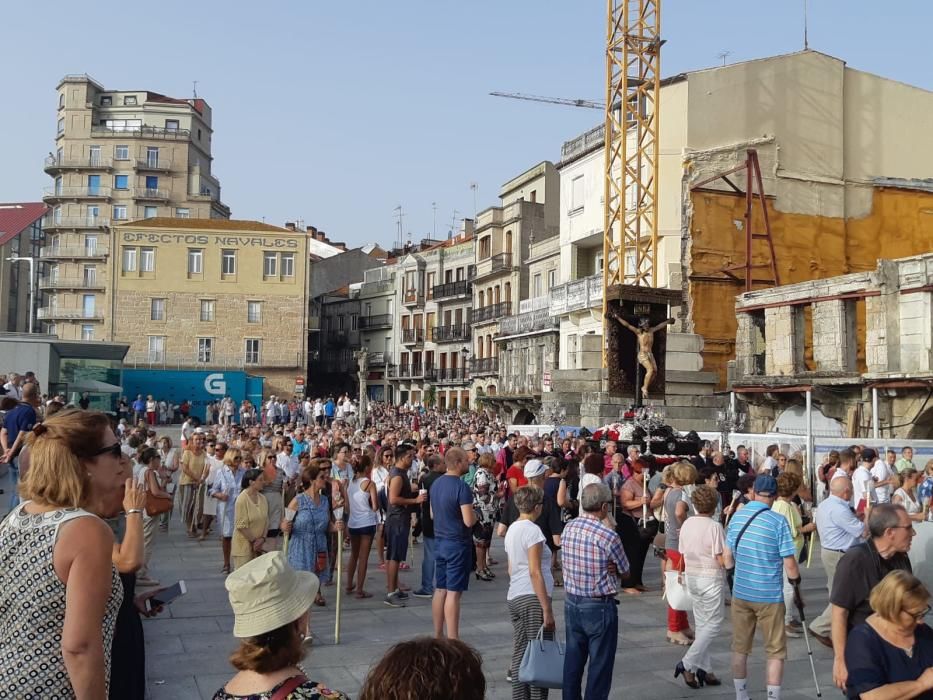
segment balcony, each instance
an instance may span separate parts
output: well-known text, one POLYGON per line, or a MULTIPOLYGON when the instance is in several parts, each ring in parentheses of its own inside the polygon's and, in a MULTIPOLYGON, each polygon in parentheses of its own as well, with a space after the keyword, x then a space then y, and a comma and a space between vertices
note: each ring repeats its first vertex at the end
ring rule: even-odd
POLYGON ((402 334, 402 342, 407 345, 416 344, 422 344, 424 341, 424 328, 404 328, 402 334))
POLYGON ((437 375, 435 381, 438 384, 459 384, 468 382, 470 376, 465 367, 457 367, 453 368, 442 368, 437 370, 437 375))
POLYGON ((368 352, 368 365, 376 367, 385 366, 387 363, 387 353, 383 352, 368 352))
POLYGON ((327 333, 326 340, 326 344, 331 347, 346 347, 348 340, 348 332, 345 330, 334 330, 327 333))
POLYGON ((470 340, 470 328, 469 324, 458 324, 460 325, 437 326, 433 328, 432 338, 434 343, 442 343, 468 341, 470 340))
POLYGON ((107 259, 109 250, 107 246, 98 243, 96 246, 47 246, 40 248, 40 258, 49 259, 107 259))
POLYGON ((170 159, 160 158, 146 158, 136 160, 136 169, 139 171, 164 172, 171 172, 172 168, 172 164, 170 159))
POLYGON ((110 127, 98 125, 91 128, 91 137, 115 137, 124 138, 128 136, 135 138, 147 138, 180 141, 190 140, 190 130, 165 128, 149 126, 128 126, 110 127))
POLYGON ((472 360, 471 364, 470 373, 471 377, 491 375, 498 375, 498 357, 490 357, 488 358, 480 358, 472 360))
POLYGON ((38 309, 38 313, 37 318, 41 320, 76 320, 99 321, 103 321, 103 315, 101 311, 78 308, 65 308, 43 307, 38 309))
POLYGON ((478 309, 474 309, 471 316, 473 324, 492 322, 511 315, 511 302, 502 302, 500 303, 491 305, 478 309))
POLYGON ((358 321, 360 330, 372 330, 392 327, 392 314, 380 314, 382 315, 363 316, 359 317, 358 321))
POLYGON ((90 199, 106 200, 111 198, 111 188, 107 187, 69 187, 47 188, 44 193, 43 200, 48 203, 57 203, 65 200, 90 199))
POLYGON ((152 188, 136 188, 134 191, 134 196, 137 200, 156 201, 167 201, 169 198, 169 191, 164 189, 152 188))
POLYGON ((499 327, 500 338, 522 335, 544 331, 557 331, 559 327, 559 317, 550 315, 549 308, 545 307, 516 315, 506 317, 501 319, 499 327))
POLYGON ((47 232, 58 230, 100 229, 109 228, 110 222, 109 218, 86 216, 84 217, 62 217, 56 220, 53 216, 44 220, 43 225, 43 230, 47 232))
POLYGON ((113 166, 113 161, 109 158, 96 157, 70 158, 59 158, 55 156, 50 156, 45 159, 45 172, 49 174, 54 174, 69 170, 92 170, 111 171, 113 166))
POLYGON ((38 284, 40 289, 51 290, 63 290, 67 289, 88 290, 102 290, 106 288, 106 284, 103 280, 84 278, 40 277, 38 284))
POLYGON ((435 382, 438 374, 439 370, 432 365, 426 365, 424 368, 423 377, 425 381, 435 382))
POLYGON ((478 279, 493 275, 511 273, 516 269, 513 264, 515 260, 512 253, 505 252, 495 254, 480 260, 477 264, 476 276, 478 279))
POLYGON ((598 307, 602 305, 603 293, 603 278, 601 273, 569 282, 555 287, 550 291, 551 299, 549 312, 551 316, 558 316, 575 311, 598 307))
POLYGON ((472 282, 463 280, 433 286, 432 291, 432 297, 435 301, 460 297, 470 297, 472 294, 472 282))
POLYGON ((403 292, 403 303, 407 306, 423 306, 424 302, 424 295, 419 290, 412 288, 403 292))
POLYGON ((390 365, 388 374, 390 378, 405 379, 420 379, 424 377, 425 373, 425 367, 420 364, 401 364, 397 365, 390 365))

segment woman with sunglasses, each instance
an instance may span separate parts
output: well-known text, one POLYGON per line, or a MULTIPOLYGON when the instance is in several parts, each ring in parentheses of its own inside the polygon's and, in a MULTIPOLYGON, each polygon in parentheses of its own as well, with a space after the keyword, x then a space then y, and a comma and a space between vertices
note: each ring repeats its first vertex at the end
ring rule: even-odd
MULTIPOLYGON (((326 459, 316 459, 306 468, 301 477, 304 490, 289 503, 282 525, 283 531, 289 535, 288 550, 288 562, 295 570, 315 573, 323 583, 329 582, 331 578, 328 556, 328 533, 337 527, 342 527, 343 523, 334 523, 327 494, 328 490, 327 474, 331 463, 326 459)), ((315 605, 322 606, 326 604, 320 589, 314 601, 315 605)))
POLYGON ((930 594, 921 581, 906 570, 890 571, 872 591, 869 600, 873 613, 861 624, 854 627, 847 637, 845 649, 845 659, 848 672, 845 690, 849 699, 876 700, 891 698, 933 698, 933 632, 924 620, 930 609, 930 594))
MULTIPOLYGON (((235 504, 241 489, 241 483, 246 472, 240 450, 233 448, 229 448, 223 458, 224 467, 218 474, 211 489, 210 496, 217 501, 217 520, 220 524, 223 559, 223 567, 220 573, 231 573, 231 546, 234 528, 235 512, 235 504)), ((252 458, 250 458, 250 468, 252 468, 252 458)))
POLYGON ((0 525, 0 648, 14 652, 0 654, 0 685, 4 697, 106 697, 115 623, 124 592, 113 558, 121 555, 110 528, 102 519, 126 510, 136 539, 134 568, 138 568, 142 553, 142 519, 146 493, 135 486, 128 461, 106 415, 98 412, 64 410, 32 429, 27 439, 31 464, 19 488, 24 499, 0 525))
POLYGON ((394 465, 394 458, 393 447, 385 445, 379 450, 371 476, 372 481, 376 489, 378 505, 379 505, 378 520, 375 539, 375 545, 379 562, 378 569, 385 570, 385 556, 384 525, 386 512, 388 507, 387 484, 389 476, 389 471, 394 465))

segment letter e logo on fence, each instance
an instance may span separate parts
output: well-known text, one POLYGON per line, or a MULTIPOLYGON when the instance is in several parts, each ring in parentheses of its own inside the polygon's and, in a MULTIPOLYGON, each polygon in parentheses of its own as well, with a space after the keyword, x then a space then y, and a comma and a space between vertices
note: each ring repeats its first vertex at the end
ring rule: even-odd
POLYGON ((223 373, 214 373, 206 376, 204 383, 205 390, 210 394, 220 396, 226 395, 227 387, 223 373))

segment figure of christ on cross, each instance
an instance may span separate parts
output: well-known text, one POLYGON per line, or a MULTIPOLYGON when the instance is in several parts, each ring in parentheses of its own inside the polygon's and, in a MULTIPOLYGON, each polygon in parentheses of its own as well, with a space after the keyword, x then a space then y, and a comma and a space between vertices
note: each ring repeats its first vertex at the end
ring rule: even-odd
POLYGON ((635 334, 638 345, 637 360, 645 370, 645 375, 642 384, 641 392, 644 399, 648 399, 648 390, 657 373, 657 364, 653 354, 654 333, 667 325, 675 324, 675 319, 670 318, 652 327, 648 318, 641 318, 637 328, 624 319, 619 312, 614 309, 609 309, 607 313, 624 327, 635 334))

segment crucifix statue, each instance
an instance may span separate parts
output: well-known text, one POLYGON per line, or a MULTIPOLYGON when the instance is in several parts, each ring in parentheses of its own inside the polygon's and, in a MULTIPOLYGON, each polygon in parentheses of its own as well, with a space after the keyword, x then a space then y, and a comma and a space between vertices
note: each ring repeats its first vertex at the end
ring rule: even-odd
POLYGON ((674 324, 676 319, 670 318, 654 326, 650 326, 650 319, 642 317, 639 321, 637 328, 624 319, 619 312, 614 309, 609 309, 608 314, 624 327, 635 334, 638 346, 637 361, 646 370, 641 389, 643 398, 648 399, 648 390, 657 373, 657 363, 653 354, 654 333, 665 326, 674 324))

